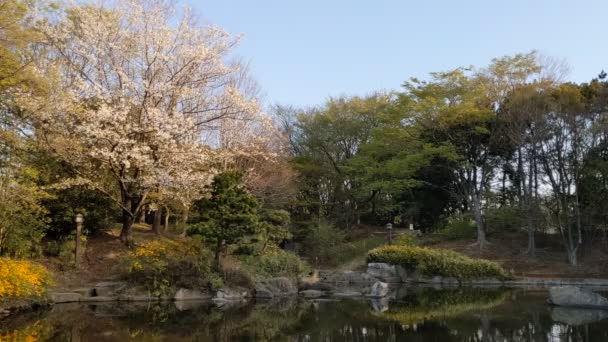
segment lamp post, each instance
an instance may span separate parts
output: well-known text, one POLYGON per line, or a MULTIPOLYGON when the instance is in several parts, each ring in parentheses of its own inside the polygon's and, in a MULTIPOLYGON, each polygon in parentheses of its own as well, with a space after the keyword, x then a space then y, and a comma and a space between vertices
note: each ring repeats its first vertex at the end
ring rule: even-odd
POLYGON ((81 233, 84 220, 84 218, 82 214, 78 213, 75 218, 76 227, 75 254, 75 265, 78 266, 79 262, 80 249, 81 237, 81 233))
POLYGON ((387 229, 388 233, 388 242, 390 246, 392 243, 392 223, 387 223, 385 227, 387 229))

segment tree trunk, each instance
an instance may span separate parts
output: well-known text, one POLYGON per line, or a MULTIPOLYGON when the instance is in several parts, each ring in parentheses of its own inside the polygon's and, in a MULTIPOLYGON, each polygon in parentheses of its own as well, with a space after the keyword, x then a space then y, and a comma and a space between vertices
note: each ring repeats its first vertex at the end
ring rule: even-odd
POLYGON ((215 257, 214 257, 216 269, 219 270, 220 268, 220 257, 222 249, 222 242, 220 239, 217 243, 215 253, 215 257))
POLYGON ((169 207, 165 206, 165 213, 164 228, 164 232, 167 232, 169 227, 170 210, 169 207))
POLYGON ((477 229, 477 239, 476 243, 481 250, 488 242, 486 238, 485 225, 484 227, 483 217, 481 209, 481 202, 478 196, 474 197, 472 203, 472 208, 477 229))
POLYGON ((129 247, 134 247, 132 236, 132 227, 141 210, 141 205, 145 200, 147 194, 143 194, 133 195, 128 193, 128 190, 121 190, 121 198, 123 210, 122 211, 122 229, 120 235, 120 240, 124 243, 129 247))
POLYGON ((145 224, 146 212, 147 211, 143 208, 142 207, 141 212, 138 219, 138 223, 143 224, 145 224))
POLYGON ((153 232, 157 235, 159 235, 161 234, 160 229, 161 225, 162 213, 162 207, 158 206, 154 213, 154 218, 152 228, 153 232))
POLYGON ((186 237, 187 233, 187 225, 189 213, 189 211, 187 208, 184 212, 183 217, 183 229, 181 234, 179 235, 182 237, 186 237))
POLYGON ((533 184, 534 164, 535 156, 534 149, 535 147, 533 145, 531 154, 529 152, 530 158, 528 168, 528 180, 527 187, 524 187, 524 193, 526 212, 526 219, 528 234, 528 255, 534 258, 535 254, 535 228, 533 219, 535 202, 533 200, 533 184))
POLYGON ((568 261, 570 265, 576 267, 577 265, 577 252, 578 248, 572 249, 568 248, 567 251, 568 257, 568 261))
MULTIPOLYGON (((132 233, 133 217, 132 213, 127 210, 123 208, 122 213, 122 229, 120 235, 120 241, 124 243, 128 246, 132 246, 132 233)), ((128 196, 123 196, 123 203, 124 207, 128 208, 132 208, 132 199, 128 196)))

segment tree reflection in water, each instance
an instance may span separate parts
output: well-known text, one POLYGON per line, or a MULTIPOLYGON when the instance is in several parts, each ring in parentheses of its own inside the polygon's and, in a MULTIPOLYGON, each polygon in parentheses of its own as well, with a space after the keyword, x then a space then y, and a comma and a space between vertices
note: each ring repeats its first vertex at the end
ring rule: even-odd
POLYGON ((546 292, 526 292, 521 290, 447 289, 443 290, 404 288, 392 300, 321 300, 313 301, 284 299, 254 304, 237 303, 219 308, 211 303, 200 302, 162 303, 117 303, 93 305, 57 305, 50 310, 21 315, 0 322, 0 341, 604 341, 608 341, 608 313, 601 311, 549 307, 546 303, 546 292))

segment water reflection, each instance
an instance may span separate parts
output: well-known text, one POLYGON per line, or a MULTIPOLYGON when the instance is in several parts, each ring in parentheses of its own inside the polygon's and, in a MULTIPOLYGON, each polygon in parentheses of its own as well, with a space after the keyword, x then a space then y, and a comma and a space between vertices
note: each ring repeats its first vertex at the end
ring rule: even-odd
POLYGON ((444 290, 406 288, 398 290, 391 299, 360 300, 348 299, 338 301, 326 300, 313 301, 284 299, 250 305, 237 303, 219 308, 211 303, 199 302, 80 305, 58 305, 49 310, 14 317, 0 322, 0 341, 608 341, 608 311, 554 308, 545 305, 546 293, 499 290, 450 289, 444 290))

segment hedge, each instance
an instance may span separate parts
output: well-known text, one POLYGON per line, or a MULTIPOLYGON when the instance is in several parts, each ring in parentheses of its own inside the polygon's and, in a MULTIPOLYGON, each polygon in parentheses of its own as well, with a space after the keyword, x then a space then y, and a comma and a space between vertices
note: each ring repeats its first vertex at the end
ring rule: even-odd
POLYGON ((376 248, 368 252, 367 262, 384 263, 402 266, 409 271, 416 271, 427 276, 437 276, 452 277, 461 280, 471 279, 492 278, 506 279, 508 276, 507 272, 497 263, 481 259, 473 259, 456 252, 440 249, 433 249, 408 245, 389 245, 376 248))

